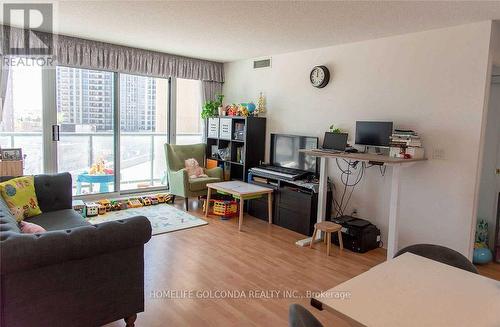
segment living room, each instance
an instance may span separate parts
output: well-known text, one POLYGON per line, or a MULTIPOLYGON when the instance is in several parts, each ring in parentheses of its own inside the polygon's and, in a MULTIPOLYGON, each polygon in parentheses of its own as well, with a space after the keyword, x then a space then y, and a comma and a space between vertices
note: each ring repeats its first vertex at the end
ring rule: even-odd
POLYGON ((1 326, 409 326, 500 326, 500 219, 499 215, 500 115, 500 3, 495 1, 453 2, 428 1, 364 2, 212 1, 190 2, 36 1, 32 3, 3 2, 0 131, 0 190, 1 326))

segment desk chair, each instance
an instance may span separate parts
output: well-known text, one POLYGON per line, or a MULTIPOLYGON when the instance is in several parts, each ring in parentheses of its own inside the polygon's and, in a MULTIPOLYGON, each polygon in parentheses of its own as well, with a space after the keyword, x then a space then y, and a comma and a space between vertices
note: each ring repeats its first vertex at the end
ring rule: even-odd
POLYGON ((478 271, 474 265, 464 256, 458 252, 449 248, 443 246, 430 244, 415 244, 402 249, 395 254, 394 258, 399 256, 407 252, 417 255, 455 267, 461 269, 474 273, 478 274, 478 271))
POLYGON ((302 306, 298 304, 291 304, 289 308, 289 327, 323 327, 323 325, 306 309, 302 306))

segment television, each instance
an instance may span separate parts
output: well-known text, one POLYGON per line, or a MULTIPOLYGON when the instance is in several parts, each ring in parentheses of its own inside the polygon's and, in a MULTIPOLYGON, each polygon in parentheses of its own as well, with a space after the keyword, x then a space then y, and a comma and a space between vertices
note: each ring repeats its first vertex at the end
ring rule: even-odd
POLYGON ((357 121, 356 126, 355 143, 358 145, 372 146, 381 147, 389 147, 390 143, 390 138, 392 134, 393 130, 393 122, 364 121, 357 121))
POLYGON ((304 136, 281 134, 271 134, 270 161, 271 165, 280 167, 289 168, 316 174, 318 173, 318 167, 316 157, 308 156, 298 150, 302 149, 317 149, 319 140, 318 137, 304 136))

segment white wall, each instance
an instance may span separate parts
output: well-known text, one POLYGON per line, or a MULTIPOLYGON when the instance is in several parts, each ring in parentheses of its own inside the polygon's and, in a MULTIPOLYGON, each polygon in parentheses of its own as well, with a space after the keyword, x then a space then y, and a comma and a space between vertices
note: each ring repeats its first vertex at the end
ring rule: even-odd
MULTIPOLYGON (((475 185, 477 175, 481 125, 485 94, 491 21, 324 48, 272 56, 272 69, 252 70, 252 60, 239 61, 225 64, 226 81, 223 89, 227 103, 255 101, 260 91, 266 95, 268 111, 268 133, 281 132, 321 136, 332 122, 353 135, 356 120, 393 120, 398 127, 415 129, 423 135, 427 153, 432 153, 433 149, 445 149, 445 159, 428 161, 403 170, 401 200, 400 246, 425 242, 443 244, 468 255, 472 222, 475 185), (328 66, 333 73, 330 84, 323 89, 314 89, 308 79, 311 68, 319 64, 328 66)), ((391 175, 389 168, 385 177, 381 176, 377 168, 371 168, 354 193, 351 202, 351 208, 357 208, 360 217, 368 218, 382 230, 383 240, 387 241, 388 207, 391 175)), ((337 169, 330 166, 330 174, 337 181, 337 169)))

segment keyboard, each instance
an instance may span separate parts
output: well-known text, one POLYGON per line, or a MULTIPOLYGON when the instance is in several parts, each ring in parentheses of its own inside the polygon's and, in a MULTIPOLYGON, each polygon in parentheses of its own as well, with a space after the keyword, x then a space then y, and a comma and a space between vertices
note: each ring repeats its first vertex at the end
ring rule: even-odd
POLYGON ((303 176, 304 172, 288 168, 269 166, 262 167, 256 167, 251 169, 251 172, 263 177, 273 178, 274 177, 278 177, 289 180, 295 180, 303 176))

